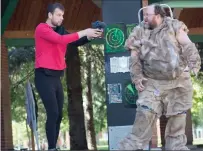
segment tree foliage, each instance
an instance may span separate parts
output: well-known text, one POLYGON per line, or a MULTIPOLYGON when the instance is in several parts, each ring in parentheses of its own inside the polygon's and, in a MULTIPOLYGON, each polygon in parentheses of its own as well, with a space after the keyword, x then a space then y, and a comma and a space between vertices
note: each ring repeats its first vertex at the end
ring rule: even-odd
POLYGON ((34 61, 34 57, 35 49, 34 47, 17 47, 19 48, 14 47, 10 47, 8 48, 9 66, 9 73, 12 74, 16 74, 13 72, 19 71, 17 70, 21 70, 20 66, 21 67, 24 64, 26 64, 34 61))
MULTIPOLYGON (((10 90, 11 98, 11 102, 12 120, 18 123, 25 123, 27 117, 25 107, 25 86, 28 79, 32 84, 33 84, 38 106, 38 129, 40 136, 40 141, 46 138, 44 125, 46 120, 46 116, 44 107, 35 87, 34 82, 34 61, 35 47, 9 47, 8 50, 9 68, 10 90)), ((93 45, 91 52, 91 58, 93 63, 92 66, 92 71, 94 71, 91 78, 92 80, 92 93, 94 113, 94 120, 96 134, 107 127, 106 118, 105 92, 104 63, 104 59, 103 46, 99 46, 93 45)), ((65 75, 63 79, 62 77, 62 82, 64 90, 64 102, 63 119, 61 125, 61 131, 64 132, 69 130, 68 118, 67 113, 67 107, 68 105, 66 100, 68 99, 67 94, 67 89, 65 75)), ((85 74, 87 73, 86 62, 85 54, 87 49, 85 46, 78 49, 80 49, 81 71, 83 92, 83 96, 85 96, 86 88, 85 74)))
MULTIPOLYGON (((25 123, 26 121, 27 115, 25 107, 25 87, 28 80, 30 81, 34 88, 34 90, 37 102, 38 108, 38 130, 42 141, 45 137, 46 139, 45 130, 45 126, 46 116, 44 107, 35 87, 34 82, 34 55, 35 51, 34 47, 10 47, 8 52, 9 68, 10 91, 11 100, 11 104, 12 120, 18 123, 25 123)), ((67 117, 65 113, 66 111, 64 108, 63 113, 64 111, 64 116, 62 120, 63 125, 62 123, 61 130, 63 132, 68 130, 67 117)), ((63 78, 62 81, 64 88, 64 92, 66 89, 65 85, 65 81, 63 78)), ((63 97, 67 98, 67 94, 63 97)))
POLYGON ((198 78, 193 77, 192 79, 194 91, 193 92, 193 106, 191 112, 192 110, 192 120, 195 127, 200 126, 202 126, 203 124, 203 118, 200 117, 203 117, 203 72, 200 72, 198 76, 198 78))
MULTIPOLYGON (((87 85, 86 81, 88 65, 88 60, 91 60, 92 64, 91 66, 92 70, 91 82, 92 86, 93 110, 94 118, 95 129, 96 133, 101 132, 102 130, 107 128, 107 120, 106 116, 107 116, 106 108, 106 104, 105 99, 106 101, 105 94, 106 96, 105 83, 105 77, 104 58, 104 46, 102 45, 87 45, 80 48, 80 52, 82 68, 81 68, 83 88, 83 96, 86 97, 87 88, 86 85, 87 85), (87 54, 88 52, 88 56, 87 54)), ((87 98, 84 98, 84 100, 87 100, 87 98)))
POLYGON ((193 124, 195 127, 202 126, 203 124, 203 118, 200 117, 203 117, 203 43, 197 43, 196 45, 199 51, 199 52, 201 59, 201 69, 199 73, 197 78, 193 77, 192 78, 194 92, 193 90, 193 106, 191 111, 192 113, 192 118, 193 124))

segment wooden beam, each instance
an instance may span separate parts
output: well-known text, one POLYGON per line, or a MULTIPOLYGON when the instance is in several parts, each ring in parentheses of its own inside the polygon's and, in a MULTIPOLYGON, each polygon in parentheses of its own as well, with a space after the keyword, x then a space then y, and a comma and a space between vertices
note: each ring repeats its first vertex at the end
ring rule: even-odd
POLYGON ((4 13, 4 16, 2 17, 1 24, 2 22, 1 27, 1 35, 3 35, 6 28, 10 20, 10 18, 11 18, 16 7, 18 2, 18 0, 10 0, 8 5, 4 13))
MULTIPOLYGON (((19 39, 13 38, 15 39, 5 39, 6 45, 7 46, 14 47, 14 46, 18 47, 29 46, 35 46, 35 43, 34 38, 23 38, 19 39)), ((100 38, 102 39, 96 39, 91 41, 90 44, 103 44, 105 43, 104 39, 100 38)))
MULTIPOLYGON (((34 31, 5 31, 4 36, 6 39, 21 39, 25 38, 28 39, 32 38, 30 39, 34 38, 34 31)), ((203 27, 198 27, 200 28, 190 28, 189 31, 189 35, 203 35, 203 27)), ((73 33, 79 31, 77 30, 67 30, 71 33, 73 33)))
POLYGON ((13 38, 17 39, 24 38, 34 38, 34 31, 5 31, 4 36, 5 38, 9 39, 13 38))
POLYGON ((180 13, 181 15, 181 11, 184 9, 182 8, 176 8, 173 10, 174 16, 174 18, 179 19, 180 13))
POLYGON ((189 28, 189 35, 203 35, 203 27, 198 27, 200 28, 189 28))
MULTIPOLYGON (((11 30, 7 31, 9 30, 5 31, 4 36, 5 38, 10 39, 14 39, 29 38, 34 38, 34 31, 27 31, 13 30, 11 30)), ((79 31, 77 30, 68 30, 68 32, 73 33, 79 31)))
MULTIPOLYGON (((34 40, 33 38, 23 38, 19 39, 13 38, 15 39, 5 39, 6 45, 7 46, 14 46, 18 47, 17 46, 21 47, 26 46, 33 46, 35 45, 34 40)), ((194 42, 203 42, 203 35, 189 35, 189 36, 193 43, 194 42)), ((96 40, 92 40, 91 43, 92 44, 103 44, 105 43, 104 39, 94 39, 96 40)))

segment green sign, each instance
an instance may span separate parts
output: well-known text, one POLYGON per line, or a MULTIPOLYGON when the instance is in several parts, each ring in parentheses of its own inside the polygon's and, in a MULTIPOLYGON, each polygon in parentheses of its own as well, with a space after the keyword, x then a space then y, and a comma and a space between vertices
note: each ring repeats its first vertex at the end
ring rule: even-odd
POLYGON ((105 31, 105 52, 108 53, 123 52, 127 51, 124 48, 125 41, 126 39, 132 31, 136 25, 137 24, 126 24, 128 25, 122 24, 113 24, 115 25, 111 25, 107 26, 106 30, 105 31))
POLYGON ((106 39, 105 46, 105 50, 107 53, 116 52, 123 52, 125 51, 124 46, 126 37, 125 34, 125 25, 123 24, 114 24, 116 25, 111 25, 106 28, 105 33, 105 41, 106 39))
POLYGON ((129 83, 125 88, 124 95, 125 100, 127 104, 131 105, 135 105, 136 103, 137 98, 138 100, 138 93, 137 89, 136 89, 134 84, 133 83, 129 83))
POLYGON ((128 24, 126 25, 127 29, 127 36, 128 38, 130 34, 136 25, 137 24, 128 24))

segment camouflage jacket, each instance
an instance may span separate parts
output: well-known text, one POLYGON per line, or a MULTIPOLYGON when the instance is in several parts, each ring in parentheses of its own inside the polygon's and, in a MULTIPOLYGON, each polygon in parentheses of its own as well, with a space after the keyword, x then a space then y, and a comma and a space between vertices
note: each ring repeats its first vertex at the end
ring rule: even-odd
POLYGON ((144 24, 135 27, 132 32, 129 36, 125 43, 125 48, 133 51, 137 51, 137 56, 135 56, 130 58, 130 70, 132 81, 135 81, 144 76, 154 79, 163 80, 168 80, 175 79, 181 75, 185 68, 189 66, 191 71, 194 67, 199 70, 201 62, 200 61, 200 57, 197 49, 194 43, 191 43, 185 46, 181 46, 178 42, 176 38, 176 33, 178 33, 179 29, 183 28, 187 33, 188 31, 186 25, 182 22, 165 16, 163 23, 158 27, 152 30, 150 30, 144 26, 144 24))

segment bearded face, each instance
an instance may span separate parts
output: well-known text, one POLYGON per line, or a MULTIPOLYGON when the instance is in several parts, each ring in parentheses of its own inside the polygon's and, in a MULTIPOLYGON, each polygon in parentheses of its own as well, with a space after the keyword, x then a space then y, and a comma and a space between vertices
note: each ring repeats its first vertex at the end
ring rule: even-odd
POLYGON ((151 29, 155 28, 157 24, 157 16, 154 12, 154 7, 153 6, 149 6, 149 8, 148 6, 144 12, 144 21, 145 27, 147 27, 151 29))
POLYGON ((50 19, 53 26, 60 26, 62 24, 64 17, 63 19, 64 12, 65 11, 63 11, 58 8, 57 7, 53 13, 49 13, 49 19, 50 19))

